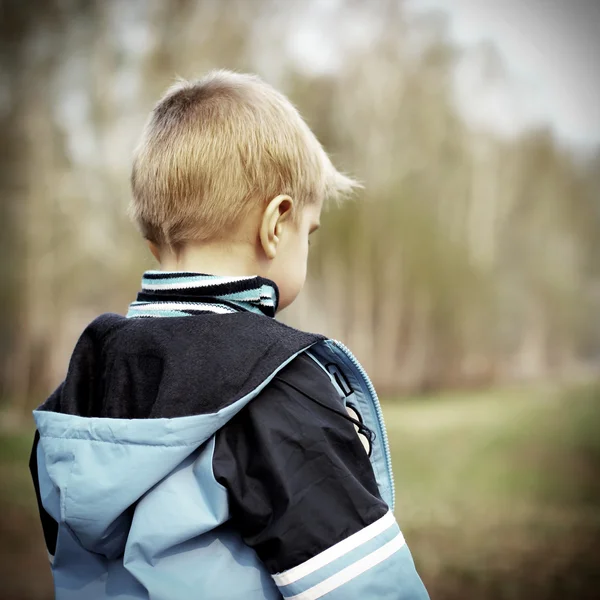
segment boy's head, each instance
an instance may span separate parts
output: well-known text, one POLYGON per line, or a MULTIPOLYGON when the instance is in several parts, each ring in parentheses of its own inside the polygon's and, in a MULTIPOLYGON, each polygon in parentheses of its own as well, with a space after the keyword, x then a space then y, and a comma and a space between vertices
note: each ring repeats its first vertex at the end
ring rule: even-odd
MULTIPOLYGON (((161 262, 164 256, 181 256, 192 246, 200 257, 203 248, 210 248, 212 257, 220 246, 230 259, 234 248, 245 248, 246 256, 240 270, 251 270, 275 281, 280 289, 280 304, 283 308, 297 296, 305 280, 309 233, 318 226, 323 201, 342 196, 355 186, 354 182, 336 170, 316 138, 290 102, 281 94, 255 76, 216 70, 198 81, 178 83, 170 89, 154 108, 135 154, 131 180, 133 193, 131 214, 161 262)), ((208 270, 205 265, 198 264, 195 270, 208 270)))

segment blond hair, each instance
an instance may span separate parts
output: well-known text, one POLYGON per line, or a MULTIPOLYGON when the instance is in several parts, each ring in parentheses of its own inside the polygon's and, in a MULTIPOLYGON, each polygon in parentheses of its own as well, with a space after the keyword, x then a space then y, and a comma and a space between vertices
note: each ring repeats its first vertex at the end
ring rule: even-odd
POLYGON ((292 197, 298 207, 310 202, 342 197, 358 185, 353 180, 337 171, 315 136, 286 97, 256 76, 220 70, 212 72, 198 81, 180 81, 169 90, 153 109, 135 153, 131 179, 133 195, 130 212, 145 238, 157 244, 176 247, 191 241, 206 241, 225 237, 237 228, 257 203, 267 203, 277 195, 286 194, 292 197))

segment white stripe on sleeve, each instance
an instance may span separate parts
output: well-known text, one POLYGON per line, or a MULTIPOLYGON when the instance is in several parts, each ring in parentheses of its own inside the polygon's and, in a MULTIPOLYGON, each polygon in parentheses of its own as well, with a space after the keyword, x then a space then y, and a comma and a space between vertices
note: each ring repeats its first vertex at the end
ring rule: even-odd
POLYGON ((392 512, 388 511, 385 515, 370 525, 355 533, 299 565, 281 573, 272 576, 274 581, 279 588, 293 583, 323 567, 372 539, 383 532, 396 523, 395 518, 392 512))
POLYGON ((285 596, 285 600, 315 600, 336 589, 367 571, 388 558, 403 547, 405 543, 405 541, 401 531, 396 537, 378 549, 361 559, 350 565, 316 585, 301 593, 291 596, 285 596))

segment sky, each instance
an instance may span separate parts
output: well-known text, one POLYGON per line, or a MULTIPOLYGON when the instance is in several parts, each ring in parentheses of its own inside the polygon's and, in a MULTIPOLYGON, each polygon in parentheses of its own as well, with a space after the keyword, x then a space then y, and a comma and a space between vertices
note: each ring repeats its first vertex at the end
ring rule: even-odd
POLYGON ((407 0, 409 9, 415 11, 437 9, 448 13, 451 36, 463 46, 472 47, 484 42, 492 42, 500 54, 508 75, 506 81, 495 85, 484 84, 478 74, 477 65, 466 59, 457 72, 457 98, 467 117, 479 124, 510 134, 532 124, 550 123, 560 138, 573 145, 590 146, 600 143, 600 0, 407 0))
MULTIPOLYGON (((456 90, 457 104, 467 119, 475 125, 507 135, 515 134, 527 126, 550 124, 560 138, 569 145, 592 148, 600 144, 600 0, 403 0, 410 14, 435 10, 447 13, 450 37, 466 49, 490 42, 496 48, 506 72, 505 79, 491 83, 481 77, 481 63, 475 58, 482 53, 466 53, 456 72, 456 90)), ((341 59, 334 35, 340 0, 315 0, 304 20, 299 18, 289 36, 290 49, 306 65, 317 71, 334 69, 341 59)), ((354 38, 367 34, 368 22, 356 22, 351 33, 354 38)))

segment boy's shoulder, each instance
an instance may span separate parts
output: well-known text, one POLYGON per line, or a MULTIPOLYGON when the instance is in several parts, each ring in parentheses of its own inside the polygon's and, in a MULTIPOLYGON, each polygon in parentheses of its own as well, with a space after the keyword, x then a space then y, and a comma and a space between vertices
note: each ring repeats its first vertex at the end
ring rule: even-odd
POLYGON ((80 339, 102 344, 112 343, 118 346, 123 345, 135 350, 136 345, 144 346, 150 342, 164 351, 180 352, 183 342, 188 349, 205 346, 209 342, 219 349, 228 349, 233 353, 253 346, 262 348, 270 346, 283 352, 309 346, 327 338, 323 335, 297 329, 277 320, 247 311, 228 314, 209 314, 162 318, 143 317, 137 318, 128 318, 118 314, 106 313, 99 316, 88 325, 83 332, 80 339))
POLYGON ((121 418, 170 418, 215 412, 241 399, 258 387, 297 355, 325 337, 301 331, 269 318, 248 312, 220 315, 212 314, 164 318, 127 318, 114 314, 104 314, 95 319, 83 332, 73 352, 62 394, 64 398, 77 398, 77 406, 69 407, 68 412, 82 416, 107 416, 121 418), (94 398, 85 406, 80 405, 82 398, 94 398), (81 395, 82 388, 88 389, 88 393, 81 395))

